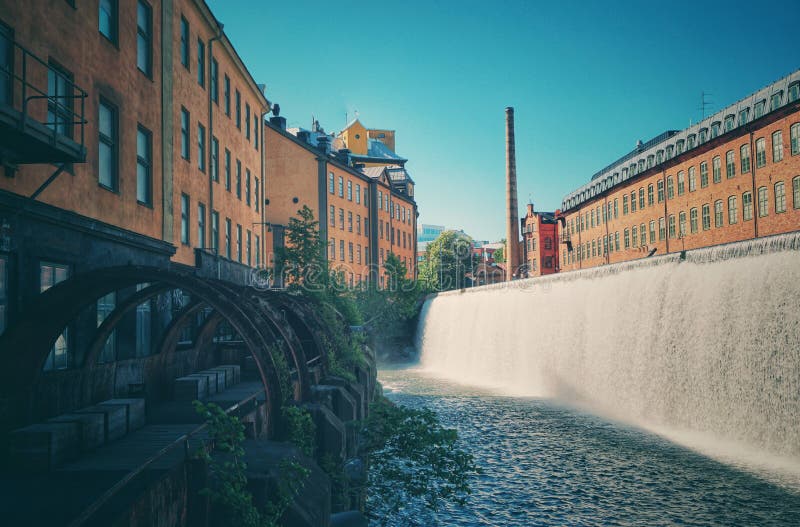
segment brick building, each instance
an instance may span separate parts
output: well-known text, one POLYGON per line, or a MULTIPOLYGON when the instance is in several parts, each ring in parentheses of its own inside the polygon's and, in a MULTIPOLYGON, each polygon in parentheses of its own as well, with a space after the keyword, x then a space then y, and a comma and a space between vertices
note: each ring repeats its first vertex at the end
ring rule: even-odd
POLYGON ((749 239, 798 230, 800 224, 800 72, 795 72, 681 131, 668 131, 643 144, 594 175, 589 183, 566 196, 558 213, 560 236, 560 270, 572 270, 749 239))
POLYGON ((528 277, 540 276, 559 272, 557 224, 554 213, 550 212, 538 212, 534 210, 533 204, 528 204, 525 217, 521 218, 522 248, 521 252, 528 277))
POLYGON ((347 147, 340 137, 327 135, 316 122, 312 130, 286 129, 284 117, 272 117, 265 129, 267 188, 265 197, 268 202, 266 215, 277 247, 282 243, 282 230, 298 209, 305 205, 312 209, 319 220, 321 233, 328 246, 327 257, 334 267, 343 271, 347 284, 354 285, 370 279, 383 286, 386 274, 382 266, 389 253, 395 253, 406 265, 409 278, 416 276, 416 207, 413 182, 403 166, 387 163, 365 167, 347 147))

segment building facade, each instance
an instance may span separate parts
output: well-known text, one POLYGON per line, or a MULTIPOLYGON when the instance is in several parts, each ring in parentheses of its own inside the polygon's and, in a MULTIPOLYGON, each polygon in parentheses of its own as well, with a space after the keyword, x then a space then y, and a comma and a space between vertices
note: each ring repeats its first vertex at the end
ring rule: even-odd
POLYGON ((800 72, 795 72, 684 130, 666 132, 637 148, 593 176, 591 182, 566 196, 558 213, 560 237, 560 270, 573 270, 789 232, 800 229, 800 72))
POLYGON ((526 214, 521 220, 522 245, 521 252, 526 272, 528 277, 540 276, 555 273, 559 271, 557 223, 553 212, 538 212, 534 210, 533 204, 528 204, 526 214))

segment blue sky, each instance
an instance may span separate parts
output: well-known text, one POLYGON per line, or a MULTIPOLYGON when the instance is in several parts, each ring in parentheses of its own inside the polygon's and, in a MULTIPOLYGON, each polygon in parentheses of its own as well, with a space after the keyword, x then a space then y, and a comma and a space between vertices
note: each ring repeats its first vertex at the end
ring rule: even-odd
POLYGON ((714 112, 800 67, 800 47, 796 34, 800 16, 800 1, 786 0, 769 8, 756 2, 720 1, 623 2, 583 1, 424 1, 254 2, 242 0, 207 0, 258 83, 266 83, 268 99, 278 103, 290 126, 310 127, 312 113, 327 131, 338 131, 357 112, 364 126, 397 130, 397 152, 410 160, 406 165, 415 181, 421 222, 463 229, 477 239, 499 240, 504 234, 504 107, 515 106, 519 197, 521 210, 532 196, 537 209, 554 211, 568 192, 589 180, 592 174, 634 147, 637 139, 646 140, 668 129, 681 129, 700 118, 701 91, 709 92, 714 112))

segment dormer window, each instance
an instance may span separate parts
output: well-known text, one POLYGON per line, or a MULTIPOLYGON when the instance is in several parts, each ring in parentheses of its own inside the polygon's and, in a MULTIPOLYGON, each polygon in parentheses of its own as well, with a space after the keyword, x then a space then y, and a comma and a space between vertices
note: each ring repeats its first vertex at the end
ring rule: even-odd
POLYGON ((775 110, 781 105, 782 101, 782 91, 778 91, 771 96, 770 103, 770 111, 774 111, 775 110))
POLYGON ((652 155, 648 155, 647 160, 647 167, 648 169, 653 167, 655 158, 655 156, 651 154, 652 155))
POLYGON ((748 121, 749 112, 749 108, 743 108, 739 113, 739 126, 741 126, 745 125, 748 121))
POLYGON ((645 161, 644 159, 640 159, 638 162, 638 172, 642 172, 645 168, 645 161))
POLYGON ((800 82, 796 82, 789 86, 788 95, 788 102, 790 103, 796 101, 800 96, 800 82))
POLYGON ((755 106, 754 115, 754 119, 757 119, 763 116, 765 112, 766 102, 766 100, 762 100, 758 102, 757 102, 755 106))
POLYGON ((674 146, 672 145, 668 145, 666 148, 666 159, 668 160, 672 158, 674 154, 674 146))
POLYGON ((732 114, 725 116, 724 127, 725 132, 729 132, 733 130, 735 121, 735 116, 732 114))
POLYGON ((656 156, 656 162, 657 164, 661 164, 663 162, 664 158, 664 150, 658 150, 656 156))
POLYGON ((684 149, 684 141, 685 140, 681 139, 677 141, 676 142, 676 155, 679 155, 683 153, 684 149))
POLYGON ((712 123, 711 132, 711 137, 712 139, 718 137, 720 132, 721 124, 718 120, 717 122, 712 123))
POLYGON ((687 137, 687 149, 691 149, 695 147, 696 145, 696 134, 692 134, 687 137))
POLYGON ((621 172, 622 174, 622 179, 624 180, 628 178, 628 169, 626 168, 622 168, 621 172))

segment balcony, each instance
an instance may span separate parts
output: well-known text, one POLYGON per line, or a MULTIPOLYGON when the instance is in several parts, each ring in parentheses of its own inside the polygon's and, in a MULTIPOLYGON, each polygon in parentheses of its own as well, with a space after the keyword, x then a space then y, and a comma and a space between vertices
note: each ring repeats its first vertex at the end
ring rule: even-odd
POLYGON ((0 162, 6 165, 49 163, 56 164, 85 162, 86 150, 84 141, 85 127, 85 102, 88 94, 72 82, 68 75, 44 61, 16 42, 0 34, 0 162))
POLYGON ((567 250, 571 251, 572 249, 572 245, 571 236, 569 232, 562 232, 559 237, 559 240, 561 244, 566 244, 567 246, 567 250))

